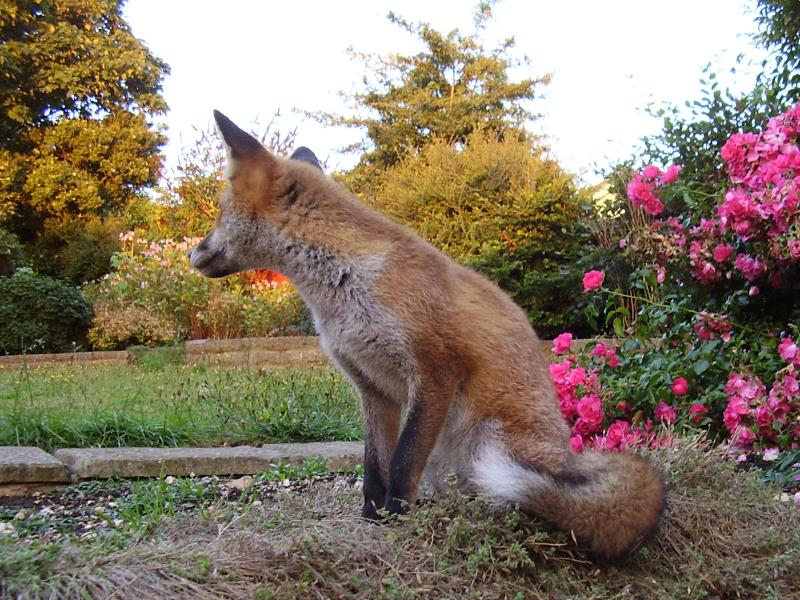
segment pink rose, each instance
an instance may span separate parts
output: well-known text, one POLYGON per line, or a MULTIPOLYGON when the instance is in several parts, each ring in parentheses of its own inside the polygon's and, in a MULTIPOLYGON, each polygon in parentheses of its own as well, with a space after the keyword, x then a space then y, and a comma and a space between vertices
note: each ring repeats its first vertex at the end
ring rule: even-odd
POLYGON ((591 355, 597 357, 604 357, 606 353, 606 347, 604 343, 598 342, 591 352, 591 355))
POLYGON ((730 245, 722 244, 718 244, 713 251, 713 257, 716 262, 721 263, 727 261, 735 249, 730 245))
POLYGON ((655 269, 656 271, 656 279, 659 284, 663 284, 666 278, 667 273, 666 268, 660 265, 656 265, 655 269))
POLYGON ((723 412, 723 421, 730 432, 734 432, 740 425, 742 416, 748 414, 750 409, 744 399, 738 396, 731 396, 725 409, 723 412))
POLYGON ((662 185, 673 183, 677 178, 683 167, 679 165, 671 165, 663 174, 660 179, 662 185))
POLYGON ((642 173, 645 177, 652 180, 660 176, 662 173, 660 169, 654 165, 651 164, 644 168, 642 173))
POLYGON ((580 367, 575 368, 570 370, 567 376, 567 382, 574 387, 587 384, 587 374, 584 368, 580 367))
POLYGON ((600 425, 603 419, 602 406, 600 399, 596 396, 588 396, 581 398, 577 405, 577 414, 590 425, 596 427, 600 425))
POLYGON ((762 460, 770 462, 777 460, 779 453, 779 447, 771 447, 773 448, 768 448, 763 451, 762 460))
POLYGON ((742 446, 751 446, 755 439, 755 434, 751 431, 745 427, 741 426, 736 429, 734 433, 733 438, 736 443, 742 446))
POLYGON ((623 446, 629 429, 629 425, 626 421, 620 420, 616 420, 607 430, 606 435, 607 447, 610 449, 614 449, 623 446))
POLYGON ((633 206, 640 207, 648 213, 654 216, 660 214, 664 209, 664 205, 655 194, 654 185, 640 174, 636 174, 627 187, 627 194, 633 206))
POLYGON ((555 354, 559 355, 570 350, 571 345, 573 337, 571 333, 566 332, 559 335, 553 341, 553 346, 552 350, 555 354))
POLYGON ((661 400, 654 410, 654 415, 656 419, 667 425, 674 423, 677 416, 675 409, 661 400))
POLYGON ((767 427, 772 424, 773 418, 773 414, 769 406, 761 404, 756 410, 756 416, 755 420, 757 425, 760 427, 767 427))
POLYGON ((590 270, 584 275, 583 280, 584 291, 585 293, 595 289, 599 287, 603 284, 604 278, 604 272, 596 270, 590 270))
POLYGON ((793 362, 798 356, 798 347, 790 337, 784 337, 781 341, 778 347, 778 353, 782 359, 788 362, 793 362))
POLYGON ((704 416, 708 413, 708 409, 702 404, 698 403, 694 403, 689 407, 688 413, 691 417, 693 423, 700 424, 704 416))
POLYGON ((789 250, 791 258, 796 260, 800 258, 800 240, 796 240, 792 239, 787 242, 787 246, 789 250))
POLYGON ((584 447, 584 442, 583 438, 580 434, 576 434, 570 438, 570 445, 573 451, 577 453, 581 452, 584 447))
POLYGON ((678 396, 682 396, 687 393, 689 388, 688 383, 686 379, 682 377, 677 377, 673 382, 672 387, 672 391, 674 395, 678 396))

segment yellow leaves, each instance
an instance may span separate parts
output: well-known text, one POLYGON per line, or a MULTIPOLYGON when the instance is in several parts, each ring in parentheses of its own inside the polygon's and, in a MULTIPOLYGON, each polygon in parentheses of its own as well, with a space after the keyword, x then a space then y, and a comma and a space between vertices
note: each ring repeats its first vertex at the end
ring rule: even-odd
POLYGON ((542 158, 531 142, 473 133, 463 146, 450 144, 446 139, 433 141, 418 153, 410 154, 399 164, 375 174, 376 188, 367 191, 367 196, 380 208, 395 218, 408 224, 429 241, 461 261, 470 261, 483 254, 487 248, 501 246, 512 252, 526 244, 565 245, 572 242, 560 232, 572 231, 579 216, 580 202, 571 178, 553 162, 542 158))

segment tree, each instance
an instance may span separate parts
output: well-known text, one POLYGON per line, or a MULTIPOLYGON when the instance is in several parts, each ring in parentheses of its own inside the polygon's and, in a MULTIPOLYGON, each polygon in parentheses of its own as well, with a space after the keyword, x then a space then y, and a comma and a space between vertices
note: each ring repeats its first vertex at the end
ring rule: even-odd
POLYGON ((355 147, 364 151, 356 168, 341 176, 358 196, 409 227, 460 262, 472 266, 500 284, 528 313, 534 325, 547 336, 567 326, 579 331, 585 324, 579 310, 582 299, 573 293, 580 279, 574 264, 583 235, 579 219, 583 197, 572 177, 546 156, 546 150, 525 127, 535 116, 529 105, 550 77, 528 77, 514 82, 510 70, 529 61, 514 59, 512 38, 489 50, 480 39, 492 15, 492 2, 480 2, 474 14, 475 31, 467 35, 455 30, 445 34, 424 23, 413 24, 390 12, 389 20, 420 40, 423 50, 410 56, 357 56, 366 62, 370 73, 365 79, 365 90, 350 97, 360 113, 352 116, 324 115, 329 124, 365 128, 366 139, 355 147))
POLYGON ((355 148, 364 151, 359 166, 363 172, 393 165, 410 152, 417 152, 432 139, 442 139, 456 145, 464 143, 476 129, 503 140, 506 136, 527 137, 524 127, 526 121, 535 117, 526 104, 534 98, 539 87, 549 81, 548 76, 511 81, 508 70, 519 63, 508 55, 514 44, 513 38, 505 40, 496 48, 488 51, 480 41, 480 33, 491 18, 491 3, 485 2, 478 6, 475 16, 475 33, 466 35, 454 30, 445 34, 424 23, 413 24, 391 12, 388 20, 420 39, 425 49, 411 56, 392 55, 386 56, 354 55, 366 63, 375 81, 364 80, 366 90, 350 98, 361 113, 351 116, 324 115, 323 119, 330 124, 366 129, 366 140, 355 148))
POLYGON ((773 73, 774 84, 790 89, 790 93, 796 98, 800 92, 800 24, 800 4, 794 0, 758 0, 758 5, 756 19, 760 31, 756 38, 759 43, 773 53, 776 64, 773 73))
MULTIPOLYGON (((761 64, 762 72, 757 78, 753 89, 739 95, 721 87, 710 65, 703 71, 701 98, 686 102, 686 109, 672 105, 657 112, 663 119, 663 132, 645 139, 645 154, 650 160, 666 164, 673 161, 684 166, 682 178, 696 183, 709 192, 726 183, 726 173, 720 155, 721 148, 732 134, 738 131, 755 131, 763 129, 770 117, 780 113, 800 100, 800 4, 795 0, 758 0, 755 19, 760 31, 753 38, 771 53, 761 64)), ((745 57, 739 57, 735 69, 745 57)))
POLYGON ((156 183, 161 165, 160 147, 165 137, 151 126, 152 119, 167 108, 159 89, 168 67, 133 36, 121 13, 123 0, 2 0, 0 7, 0 191, 0 223, 19 236, 23 244, 38 246, 31 258, 38 263, 46 262, 64 241, 61 232, 71 230, 91 216, 102 218, 121 213, 132 202, 142 198, 146 189, 156 183))

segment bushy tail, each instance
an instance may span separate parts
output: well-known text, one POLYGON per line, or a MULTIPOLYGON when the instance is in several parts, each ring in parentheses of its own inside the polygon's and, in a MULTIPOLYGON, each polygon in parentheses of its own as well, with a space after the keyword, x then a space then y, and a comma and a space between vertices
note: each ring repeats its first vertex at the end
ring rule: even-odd
POLYGON ((611 561, 626 558, 640 547, 655 531, 665 506, 665 487, 661 476, 647 460, 635 454, 587 451, 572 456, 567 470, 556 474, 548 474, 514 462, 502 449, 495 447, 488 449, 475 463, 475 483, 494 501, 506 504, 517 504, 522 511, 531 513, 564 530, 571 531, 579 546, 587 550, 596 560, 611 561))

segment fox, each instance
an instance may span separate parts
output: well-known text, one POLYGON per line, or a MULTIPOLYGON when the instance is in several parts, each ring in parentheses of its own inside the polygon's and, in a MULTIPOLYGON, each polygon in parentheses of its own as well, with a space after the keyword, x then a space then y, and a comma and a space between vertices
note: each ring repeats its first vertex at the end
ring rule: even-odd
POLYGON ((207 277, 217 278, 252 269, 270 269, 288 276, 310 310, 322 349, 358 392, 362 409, 364 442, 363 518, 372 520, 407 512, 415 503, 423 485, 440 491, 447 482, 500 508, 512 507, 568 532, 579 547, 598 562, 626 560, 655 533, 666 504, 666 488, 660 472, 647 460, 637 454, 571 450, 569 426, 561 414, 544 351, 526 314, 493 282, 450 258, 404 226, 394 222, 349 193, 343 186, 326 175, 312 150, 300 147, 287 159, 274 154, 216 109, 213 116, 227 154, 226 186, 218 199, 218 215, 213 229, 189 253, 190 264, 207 277))

